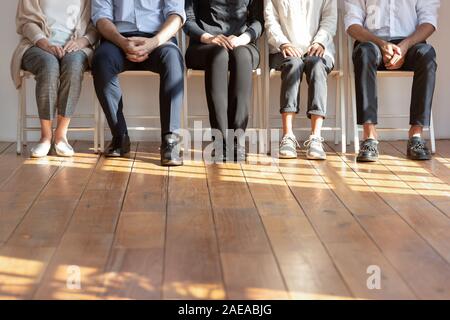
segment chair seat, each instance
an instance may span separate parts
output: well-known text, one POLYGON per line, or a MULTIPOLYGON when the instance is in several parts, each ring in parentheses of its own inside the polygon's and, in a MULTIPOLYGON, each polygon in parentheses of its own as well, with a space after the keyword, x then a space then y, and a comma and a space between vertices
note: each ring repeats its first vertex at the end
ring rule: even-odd
POLYGON ((159 76, 159 74, 157 73, 145 70, 134 70, 132 71, 126 71, 119 74, 119 76, 125 76, 140 77, 155 76, 159 76))
MULTIPOLYGON (((338 77, 342 77, 344 76, 344 72, 341 70, 334 70, 330 72, 329 76, 332 77, 336 78, 338 77)), ((271 69, 270 71, 270 75, 271 79, 273 77, 281 76, 281 71, 275 69, 271 69)))
POLYGON ((396 70, 394 71, 378 71, 377 73, 378 77, 412 77, 414 76, 414 72, 412 71, 400 71, 396 70))
MULTIPOLYGON (((192 76, 197 77, 197 76, 199 77, 203 76, 205 71, 203 70, 187 69, 187 76, 190 77, 192 76)), ((260 76, 262 74, 262 70, 263 69, 259 68, 252 71, 254 75, 260 76)))

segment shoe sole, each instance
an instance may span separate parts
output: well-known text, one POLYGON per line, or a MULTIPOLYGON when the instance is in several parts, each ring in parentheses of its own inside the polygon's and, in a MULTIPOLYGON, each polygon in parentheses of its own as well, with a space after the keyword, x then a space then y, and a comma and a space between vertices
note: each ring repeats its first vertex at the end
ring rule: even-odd
POLYGON ((121 155, 116 155, 104 154, 104 157, 109 158, 122 158, 128 156, 130 152, 126 152, 128 153, 119 154, 121 155))
POLYGON ((39 156, 37 155, 30 155, 30 158, 35 159, 40 159, 44 158, 48 156, 48 154, 46 155, 39 156))
POLYGON ((160 164, 164 167, 172 167, 183 166, 184 164, 183 162, 175 161, 165 161, 160 164))
POLYGON ((71 154, 69 155, 56 152, 56 154, 58 157, 69 158, 74 157, 74 154, 71 154))
POLYGON ((328 160, 326 158, 320 157, 315 157, 307 156, 307 158, 306 156, 307 160, 322 161, 328 160))
POLYGON ((292 159, 297 159, 298 157, 298 155, 284 155, 280 154, 279 157, 279 159, 289 160, 292 159))
POLYGON ((430 157, 426 156, 428 157, 420 157, 414 158, 416 157, 407 156, 407 159, 414 161, 428 161, 432 160, 432 159, 431 155, 430 157))
POLYGON ((316 160, 323 161, 327 159, 326 157, 312 154, 313 155, 306 155, 306 158, 309 160, 316 160))
POLYGON ((357 162, 362 163, 373 163, 378 162, 378 158, 357 158, 357 162))

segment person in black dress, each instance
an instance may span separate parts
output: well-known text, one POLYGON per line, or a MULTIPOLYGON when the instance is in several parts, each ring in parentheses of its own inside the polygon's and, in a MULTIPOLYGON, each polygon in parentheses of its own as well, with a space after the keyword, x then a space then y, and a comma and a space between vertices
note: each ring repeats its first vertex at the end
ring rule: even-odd
POLYGON ((216 146, 216 157, 223 156, 225 160, 230 160, 232 155, 236 160, 243 160, 245 156, 245 146, 238 144, 234 132, 244 132, 247 128, 252 89, 252 71, 258 67, 260 60, 260 56, 256 42, 263 32, 264 25, 263 16, 263 0, 186 0, 186 11, 187 19, 184 30, 191 40, 186 53, 186 62, 188 69, 205 70, 205 83, 211 128, 222 132, 224 147, 221 151, 216 146))

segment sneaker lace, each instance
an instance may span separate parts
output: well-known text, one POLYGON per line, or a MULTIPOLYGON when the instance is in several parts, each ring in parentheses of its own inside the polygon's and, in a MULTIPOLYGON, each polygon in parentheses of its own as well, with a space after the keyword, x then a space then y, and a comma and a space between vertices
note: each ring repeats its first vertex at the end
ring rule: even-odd
POLYGON ((296 147, 301 148, 301 146, 300 145, 296 139, 290 136, 284 136, 282 139, 281 144, 284 145, 289 144, 287 143, 292 142, 294 143, 296 147))
POLYGON ((361 147, 361 151, 366 152, 377 152, 377 150, 376 145, 375 145, 368 143, 363 143, 361 147))
POLYGON ((323 137, 319 138, 316 137, 312 138, 311 138, 304 142, 304 147, 308 148, 314 143, 318 143, 322 144, 324 142, 324 138, 323 137))
POLYGON ((412 150, 416 152, 424 151, 426 147, 425 143, 423 142, 418 142, 418 143, 413 146, 412 145, 412 150))

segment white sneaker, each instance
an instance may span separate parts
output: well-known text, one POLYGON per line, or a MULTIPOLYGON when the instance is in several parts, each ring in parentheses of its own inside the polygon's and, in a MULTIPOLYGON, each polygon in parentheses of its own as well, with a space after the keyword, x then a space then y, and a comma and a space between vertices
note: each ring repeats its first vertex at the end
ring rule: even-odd
POLYGON ((326 154, 323 148, 323 144, 324 140, 323 138, 311 135, 309 139, 304 144, 304 145, 307 149, 306 151, 306 155, 307 159, 312 160, 326 160, 326 154))
POLYGON ((66 141, 64 140, 65 141, 60 141, 60 142, 54 145, 55 149, 57 155, 61 157, 73 157, 75 152, 71 145, 66 141))
POLYGON ((31 157, 34 158, 42 158, 47 156, 50 151, 51 147, 51 143, 49 142, 45 142, 43 143, 39 143, 34 147, 31 150, 31 157))

